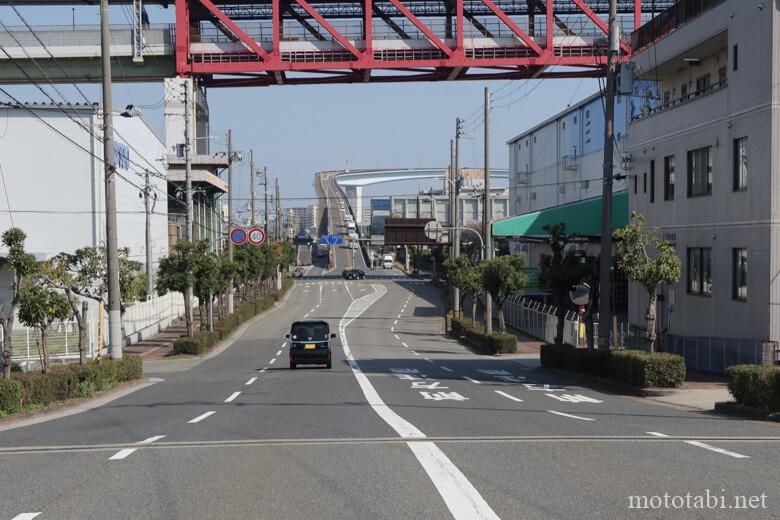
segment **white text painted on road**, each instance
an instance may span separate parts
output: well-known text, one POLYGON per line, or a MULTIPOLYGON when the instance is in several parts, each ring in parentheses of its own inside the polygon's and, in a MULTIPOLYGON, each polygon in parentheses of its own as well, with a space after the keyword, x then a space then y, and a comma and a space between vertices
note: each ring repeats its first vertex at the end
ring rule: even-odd
POLYGON ((215 411, 209 411, 196 417, 187 422, 189 423, 187 424, 193 424, 198 423, 216 413, 215 411))

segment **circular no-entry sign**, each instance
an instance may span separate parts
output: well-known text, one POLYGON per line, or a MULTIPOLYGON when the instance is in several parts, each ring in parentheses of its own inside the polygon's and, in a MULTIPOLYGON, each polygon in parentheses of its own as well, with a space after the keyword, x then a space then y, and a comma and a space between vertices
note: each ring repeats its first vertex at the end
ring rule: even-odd
POLYGON ((262 244, 265 240, 265 233, 263 229, 258 227, 248 230, 248 241, 254 245, 258 245, 262 244))
POLYGON ((232 243, 236 245, 240 245, 244 244, 247 240, 247 233, 245 229, 238 227, 231 229, 229 236, 232 243))

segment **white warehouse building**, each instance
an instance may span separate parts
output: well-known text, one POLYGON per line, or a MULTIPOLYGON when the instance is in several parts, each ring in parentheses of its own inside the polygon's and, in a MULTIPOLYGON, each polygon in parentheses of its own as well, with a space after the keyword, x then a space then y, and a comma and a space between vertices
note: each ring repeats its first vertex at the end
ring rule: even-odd
MULTIPOLYGON (((47 258, 62 252, 71 252, 80 247, 104 245, 106 237, 105 222, 105 189, 101 135, 102 119, 97 105, 77 104, 57 105, 36 103, 19 105, 0 103, 0 170, 3 179, 5 196, 0 199, 0 233, 14 225, 27 233, 26 250, 39 258, 47 258)), ((151 240, 153 264, 168 253, 167 183, 164 145, 141 117, 124 117, 115 112, 113 120, 117 168, 116 191, 119 247, 128 249, 130 258, 145 264, 145 203, 142 193, 145 181, 145 172, 149 171, 152 191, 157 197, 151 216, 151 240)))

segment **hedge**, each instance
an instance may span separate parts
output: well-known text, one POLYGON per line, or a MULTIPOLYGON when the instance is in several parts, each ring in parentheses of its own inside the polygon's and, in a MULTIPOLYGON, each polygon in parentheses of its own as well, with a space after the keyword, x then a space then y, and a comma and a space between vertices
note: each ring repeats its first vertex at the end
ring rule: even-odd
POLYGON ((463 321, 450 317, 452 335, 458 339, 462 339, 467 343, 485 354, 512 353, 516 352, 517 344, 517 340, 515 335, 495 333, 490 335, 486 335, 473 326, 463 321))
POLYGON ((192 337, 185 337, 175 340, 173 344, 173 354, 201 355, 207 353, 220 341, 228 337, 242 323, 252 318, 256 315, 272 307, 293 284, 293 280, 284 280, 282 291, 260 297, 253 301, 243 303, 236 307, 233 314, 229 316, 224 320, 214 323, 214 331, 201 330, 192 337))
POLYGON ((541 349, 541 360, 542 366, 580 372, 599 377, 605 377, 640 387, 680 387, 684 383, 686 371, 684 360, 681 356, 665 353, 650 353, 634 350, 607 351, 579 349, 571 345, 543 345, 541 349))
POLYGON ((10 380, 0 379, 0 413, 14 413, 30 407, 45 406, 52 403, 78 397, 89 397, 97 391, 107 390, 122 382, 142 378, 143 362, 139 356, 128 355, 120 360, 105 359, 88 363, 84 365, 66 365, 53 368, 45 374, 39 372, 13 373, 10 380))
POLYGON ((734 396, 737 403, 770 412, 780 412, 780 367, 776 366, 746 365, 738 365, 727 368, 729 392, 734 396))

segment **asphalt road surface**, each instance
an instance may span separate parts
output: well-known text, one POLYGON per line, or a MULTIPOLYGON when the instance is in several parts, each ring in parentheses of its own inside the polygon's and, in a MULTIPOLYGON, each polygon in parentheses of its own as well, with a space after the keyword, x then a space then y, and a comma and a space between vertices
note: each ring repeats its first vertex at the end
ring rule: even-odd
POLYGON ((339 272, 352 261, 349 249, 337 249, 335 270, 316 264, 294 287, 288 301, 253 324, 224 352, 185 372, 166 374, 163 380, 93 410, 39 424, 0 432, 0 519, 467 519, 780 518, 780 427, 776 424, 723 418, 601 392, 533 368, 522 356, 491 357, 477 355, 442 335, 441 292, 425 282, 407 279, 397 272, 369 271, 366 280, 344 282, 339 272), (289 370, 285 335, 291 321, 305 317, 326 319, 335 333, 333 368, 307 367, 289 370))

